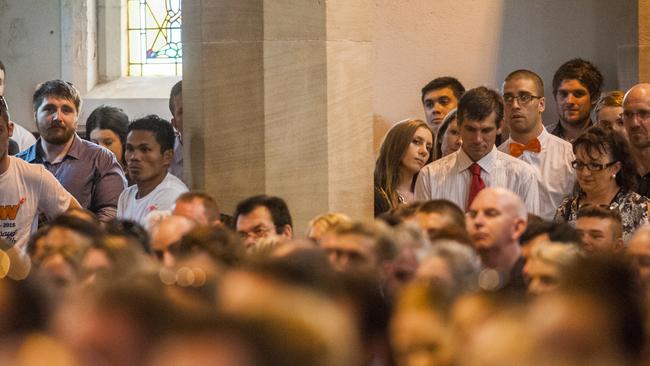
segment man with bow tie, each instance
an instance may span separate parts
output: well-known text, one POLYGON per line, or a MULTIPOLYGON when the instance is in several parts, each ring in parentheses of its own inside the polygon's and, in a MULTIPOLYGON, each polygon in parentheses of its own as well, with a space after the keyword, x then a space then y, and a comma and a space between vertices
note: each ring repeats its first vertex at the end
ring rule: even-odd
POLYGON ((544 88, 542 79, 534 72, 527 70, 515 70, 506 77, 503 86, 504 111, 505 123, 510 127, 510 138, 497 148, 531 165, 536 171, 539 184, 540 200, 540 214, 544 219, 551 220, 558 205, 565 196, 571 193, 575 182, 575 172, 571 165, 574 157, 570 143, 547 132, 542 121, 542 114, 545 108, 544 88))
POLYGON ((464 209, 468 208, 481 190, 487 187, 507 189, 520 197, 524 203, 528 212, 539 214, 540 198, 535 169, 524 162, 498 150, 495 146, 496 135, 501 131, 504 110, 502 97, 495 91, 482 86, 466 92, 458 103, 457 122, 463 144, 458 151, 433 162, 426 166, 419 172, 415 188, 416 200, 446 199, 464 209))

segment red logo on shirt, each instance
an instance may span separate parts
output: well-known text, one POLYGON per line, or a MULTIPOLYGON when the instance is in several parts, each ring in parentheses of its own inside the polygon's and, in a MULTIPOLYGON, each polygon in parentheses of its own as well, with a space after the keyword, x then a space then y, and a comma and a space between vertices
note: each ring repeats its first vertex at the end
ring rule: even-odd
POLYGON ((16 217, 21 205, 27 200, 23 196, 23 199, 22 197, 17 205, 10 205, 0 206, 0 220, 15 220, 16 217))

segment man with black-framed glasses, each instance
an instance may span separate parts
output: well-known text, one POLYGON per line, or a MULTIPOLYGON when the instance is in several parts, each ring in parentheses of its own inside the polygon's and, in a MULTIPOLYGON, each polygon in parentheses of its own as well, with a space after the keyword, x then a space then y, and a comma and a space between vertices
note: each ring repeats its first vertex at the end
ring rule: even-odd
POLYGON ((634 86, 626 93, 623 102, 623 113, 622 115, 624 126, 627 131, 631 154, 634 158, 637 172, 641 178, 637 193, 650 198, 650 83, 642 83, 634 86))
MULTIPOLYGON (((53 219, 70 208, 79 207, 78 203, 48 171, 41 165, 33 165, 8 155, 8 141, 13 132, 13 125, 9 121, 9 113, 4 97, 0 96, 0 188, 0 242, 5 242, 9 245, 0 248, 9 255, 10 263, 8 275, 12 278, 17 279, 23 278, 29 273, 30 263, 25 250, 30 235, 35 232, 38 226, 38 217, 41 212, 49 219, 53 219)), ((7 270, 6 266, 2 271, 7 270)))
POLYGON ((505 78, 502 89, 504 101, 504 121, 510 128, 510 138, 499 146, 499 150, 509 154, 531 165, 536 171, 539 184, 540 196, 540 216, 548 220, 552 220, 557 207, 564 197, 570 194, 575 182, 575 173, 570 163, 574 160, 571 144, 564 140, 547 132, 542 121, 542 114, 545 109, 545 102, 543 81, 537 74, 529 70, 520 69, 512 72, 505 78))

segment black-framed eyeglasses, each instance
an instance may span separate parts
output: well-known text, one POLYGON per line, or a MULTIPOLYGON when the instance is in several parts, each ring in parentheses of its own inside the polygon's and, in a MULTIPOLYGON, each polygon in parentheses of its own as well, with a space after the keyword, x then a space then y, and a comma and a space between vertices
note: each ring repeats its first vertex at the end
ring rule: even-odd
POLYGON ((520 105, 525 105, 529 103, 534 99, 539 99, 543 97, 539 96, 538 96, 527 93, 521 93, 517 95, 515 95, 507 94, 503 96, 504 102, 509 105, 511 105, 514 103, 514 99, 518 101, 520 105))
POLYGON ((618 162, 617 161, 613 161, 609 163, 605 164, 589 163, 585 163, 577 160, 573 160, 571 164, 574 169, 577 170, 581 170, 586 167, 588 170, 593 171, 600 171, 613 165, 618 162))

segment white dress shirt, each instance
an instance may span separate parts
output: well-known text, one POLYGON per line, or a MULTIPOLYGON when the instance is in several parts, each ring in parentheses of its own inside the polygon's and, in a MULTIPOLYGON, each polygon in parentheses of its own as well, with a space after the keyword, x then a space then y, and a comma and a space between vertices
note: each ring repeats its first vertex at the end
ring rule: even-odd
POLYGON ((28 148, 36 143, 36 139, 31 132, 26 129, 17 123, 12 121, 14 127, 13 134, 11 138, 19 145, 19 150, 22 151, 28 148))
MULTIPOLYGON (((547 220, 553 220, 554 215, 557 208, 566 196, 572 194, 575 182, 576 176, 575 172, 571 165, 574 158, 571 143, 549 133, 544 129, 538 137, 541 147, 541 151, 537 153, 529 151, 524 151, 522 155, 517 158, 533 166, 537 173, 540 195, 540 216, 547 220)), ((498 150, 509 154, 509 147, 510 143, 515 142, 510 138, 503 143, 498 150)))
MULTIPOLYGON (((471 173, 468 168, 474 163, 462 148, 455 152, 423 167, 419 173, 415 188, 415 198, 419 201, 435 199, 446 199, 456 204, 463 210, 467 208, 467 201, 471 185, 471 173)), ((487 187, 499 187, 507 189, 520 196, 525 203, 528 211, 535 214, 539 213, 540 199, 535 170, 529 165, 509 155, 499 151, 494 146, 492 151, 476 162, 481 168, 481 177, 487 187)))

